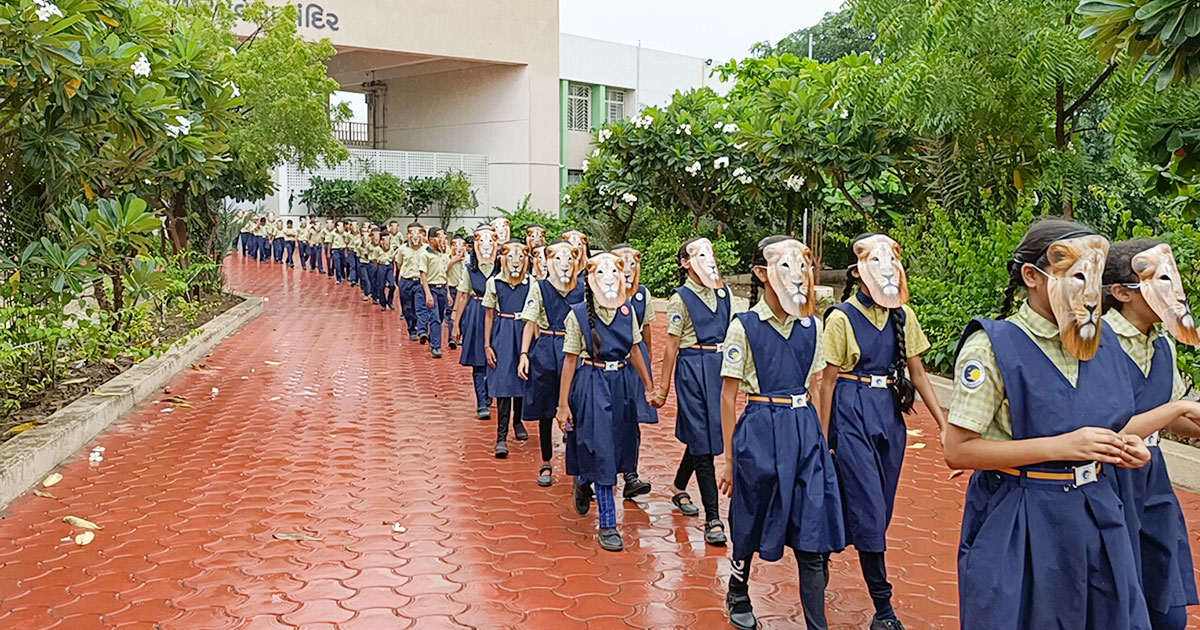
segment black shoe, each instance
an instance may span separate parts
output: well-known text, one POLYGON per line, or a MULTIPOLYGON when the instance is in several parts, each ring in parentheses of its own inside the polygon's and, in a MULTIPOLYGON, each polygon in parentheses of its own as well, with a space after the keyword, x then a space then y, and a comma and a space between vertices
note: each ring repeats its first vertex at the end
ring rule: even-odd
POLYGON ((720 519, 715 519, 705 524, 705 539, 707 544, 714 546, 724 546, 727 542, 727 538, 724 529, 724 525, 720 519))
POLYGON ((697 516, 700 512, 698 507, 692 502, 689 494, 684 492, 672 496, 672 502, 680 511, 684 516, 697 516))
POLYGON ((577 479, 571 479, 574 486, 573 494, 574 502, 574 507, 579 515, 585 515, 589 512, 591 501, 595 491, 589 486, 581 487, 577 479))
POLYGON ((450 350, 454 350, 457 349, 457 342, 453 340, 452 340, 448 342, 448 346, 450 350))
POLYGON ((547 487, 551 486, 553 482, 552 477, 552 468, 548 465, 543 465, 539 471, 539 475, 537 479, 538 486, 547 487))
POLYGON ((485 403, 487 407, 493 406, 492 405, 494 401, 493 398, 490 397, 486 397, 488 398, 485 398, 485 403))
POLYGON ((427 334, 420 334, 418 340, 421 345, 424 345, 428 343, 428 339, 429 339, 427 334))
POLYGON ((482 407, 477 410, 477 418, 483 420, 490 420, 491 418, 490 410, 486 407, 482 407))
POLYGON ((626 479, 624 486, 623 495, 624 499, 631 500, 637 496, 648 494, 651 490, 650 484, 634 476, 626 479))
POLYGON ((414 333, 410 333, 409 337, 410 341, 416 341, 418 340, 418 336, 414 333))
POLYGON ((443 355, 442 356, 442 351, 439 349, 432 349, 431 354, 432 358, 437 359, 441 359, 443 355))
POLYGON ((496 443, 494 450, 494 456, 497 458, 507 458, 509 453, 507 445, 505 441, 501 440, 496 443))
POLYGON ((753 613, 750 599, 748 594, 736 595, 733 593, 727 593, 726 600, 726 605, 731 625, 740 630, 755 630, 757 627, 757 620, 753 613))
POLYGON ((608 551, 622 551, 624 547, 622 538, 619 532, 614 528, 609 528, 600 530, 598 538, 601 547, 608 551))
POLYGON ((522 421, 518 420, 514 423, 515 436, 518 441, 524 441, 528 440, 528 432, 524 426, 522 421))
POLYGON ((871 622, 870 630, 905 630, 904 626, 899 619, 876 619, 871 622))

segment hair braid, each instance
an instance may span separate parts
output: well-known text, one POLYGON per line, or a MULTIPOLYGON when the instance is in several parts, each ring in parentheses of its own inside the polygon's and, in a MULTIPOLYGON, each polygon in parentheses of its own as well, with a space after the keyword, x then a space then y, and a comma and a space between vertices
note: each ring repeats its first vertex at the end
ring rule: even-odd
POLYGON ((1022 263, 1013 260, 1008 263, 1010 277, 1008 285, 1004 288, 1004 299, 999 316, 1002 319, 1011 314, 1017 290, 1024 285, 1021 273, 1022 263))
POLYGON ((855 284, 857 280, 853 274, 854 265, 846 270, 846 277, 844 289, 840 300, 844 302, 853 294, 855 284))
POLYGON ((752 271, 751 274, 751 287, 749 301, 751 307, 758 303, 760 295, 760 290, 764 285, 752 271))
POLYGON ((596 328, 596 315, 593 294, 590 285, 585 284, 585 297, 586 307, 590 332, 590 336, 595 354, 591 360, 600 360, 598 355, 602 352, 602 340, 596 328))
POLYGON ((907 414, 912 410, 915 400, 915 388, 908 376, 907 369, 907 355, 904 312, 902 307, 895 309, 890 309, 889 318, 893 328, 895 343, 895 349, 892 365, 895 381, 893 394, 896 406, 900 413, 907 414))

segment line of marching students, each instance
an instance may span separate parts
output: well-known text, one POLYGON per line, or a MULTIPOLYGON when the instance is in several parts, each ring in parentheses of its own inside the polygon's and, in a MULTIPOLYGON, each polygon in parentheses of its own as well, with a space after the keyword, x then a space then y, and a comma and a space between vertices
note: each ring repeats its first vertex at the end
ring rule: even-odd
MULTIPOLYGON (((460 364, 471 368, 478 418, 490 420, 494 401, 498 420, 494 456, 508 457, 508 438, 529 439, 525 421, 537 424, 541 459, 537 484, 553 486, 553 425, 562 432, 574 506, 581 516, 597 503, 601 548, 623 550, 614 496, 619 483, 625 500, 649 493, 652 487, 637 476, 642 424, 654 424, 673 386, 678 400, 674 432, 683 447, 670 498, 680 514, 703 517, 706 543, 733 546, 726 606, 734 628, 758 628, 748 590, 753 556, 776 562, 789 548, 797 560, 803 620, 809 629, 827 628, 825 605, 830 555, 854 545, 875 613, 869 630, 900 630, 886 564, 887 537, 907 443, 905 419, 919 393, 940 429, 948 465, 975 471, 967 489, 958 564, 961 626, 965 630, 1183 630, 1197 597, 1186 524, 1158 447, 1161 430, 1200 438, 1200 403, 1181 400, 1186 388, 1176 366, 1175 342, 1196 346, 1200 341, 1172 250, 1160 241, 1141 239, 1112 244, 1084 225, 1056 218, 1034 222, 1010 259, 1002 320, 974 319, 964 333, 956 357, 953 399, 945 416, 919 358, 930 346, 911 307, 900 245, 882 233, 856 237, 842 302, 818 315, 812 252, 794 237, 771 236, 758 243, 751 267, 751 309, 735 314, 710 241, 699 237, 681 244, 676 258, 681 282, 668 301, 666 339, 653 343, 653 298, 640 282, 641 254, 627 244, 592 254, 586 235, 573 230, 550 242, 541 226, 529 227, 523 241, 512 240, 506 218, 479 226, 470 238, 451 241, 440 229, 412 225, 403 239, 394 223, 383 232, 308 222, 294 232, 303 264, 347 279, 340 268, 357 255, 359 282, 390 287, 392 265, 400 274, 402 302, 423 314, 409 337, 433 342, 432 318, 446 318, 451 349, 461 344, 460 364), (729 496, 728 529, 720 516, 718 493, 729 496), (659 347, 663 365, 655 383, 651 358, 659 347), (701 506, 686 492, 695 476, 701 506), (370 246, 356 249, 352 234, 370 246)), ((266 216, 242 236, 248 256, 275 251, 266 216)), ((283 252, 291 251, 285 223, 283 252)))

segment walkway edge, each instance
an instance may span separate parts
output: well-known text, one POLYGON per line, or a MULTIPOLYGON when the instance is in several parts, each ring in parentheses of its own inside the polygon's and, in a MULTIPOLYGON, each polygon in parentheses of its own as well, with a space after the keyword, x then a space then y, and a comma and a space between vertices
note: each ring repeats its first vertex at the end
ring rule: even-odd
POLYGON ((145 360, 101 385, 98 390, 112 395, 88 394, 51 415, 45 424, 21 433, 0 446, 0 510, 44 478, 48 473, 123 415, 155 394, 175 376, 212 351, 218 344, 264 311, 264 298, 229 291, 244 300, 205 324, 200 333, 182 345, 173 347, 160 356, 145 360))

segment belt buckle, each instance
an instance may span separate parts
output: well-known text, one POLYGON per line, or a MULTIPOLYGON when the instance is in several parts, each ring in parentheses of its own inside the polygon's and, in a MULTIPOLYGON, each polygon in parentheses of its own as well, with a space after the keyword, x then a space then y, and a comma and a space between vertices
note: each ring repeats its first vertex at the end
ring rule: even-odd
POLYGON ((725 343, 723 342, 721 343, 716 344, 716 352, 719 353, 724 353, 725 343))
POLYGON ((869 386, 872 388, 878 388, 882 389, 887 387, 887 375, 870 375, 870 382, 869 386))
POLYGON ((792 395, 790 396, 791 400, 791 408, 795 409, 798 408, 806 408, 809 404, 809 394, 805 393, 806 394, 792 395))
POLYGON ((620 361, 604 361, 604 372, 613 372, 619 370, 620 366, 620 361))
POLYGON ((1093 483, 1098 480, 1097 469, 1097 465, 1094 461, 1090 463, 1082 466, 1078 466, 1073 469, 1074 475, 1074 485, 1077 487, 1093 483))
POLYGON ((1159 446, 1160 442, 1160 432, 1155 432, 1145 438, 1144 442, 1147 447, 1155 447, 1159 446))

